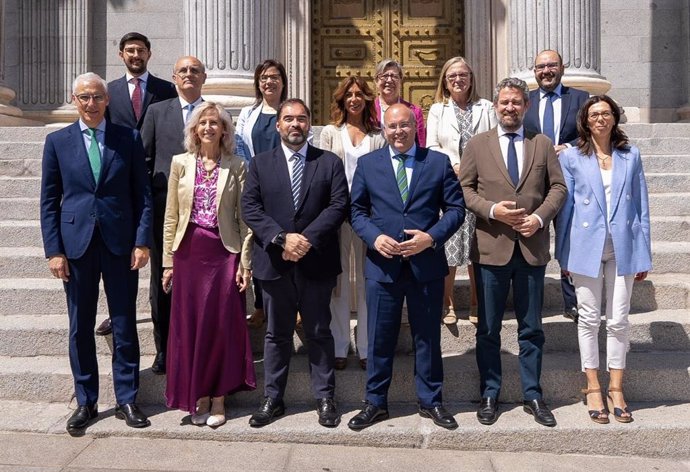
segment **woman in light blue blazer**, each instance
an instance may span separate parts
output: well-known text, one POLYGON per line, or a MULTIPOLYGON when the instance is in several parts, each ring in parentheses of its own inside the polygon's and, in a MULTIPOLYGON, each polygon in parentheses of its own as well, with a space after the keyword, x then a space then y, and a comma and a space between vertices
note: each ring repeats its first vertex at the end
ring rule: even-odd
POLYGON ((620 112, 614 101, 605 94, 587 99, 578 114, 578 146, 560 152, 559 158, 568 189, 568 197, 556 220, 556 257, 562 266, 573 278, 578 301, 578 335, 582 368, 587 380, 587 388, 582 390, 585 404, 589 404, 589 417, 596 423, 609 423, 608 415, 611 411, 618 422, 628 423, 632 421, 632 415, 624 399, 622 387, 630 330, 628 318, 633 280, 644 280, 652 266, 651 259, 650 226, 647 188, 639 150, 628 143, 628 138, 619 127, 620 112), (601 318, 602 288, 606 286, 607 369, 611 375, 606 396, 606 407, 598 376, 599 363, 598 332, 601 318))

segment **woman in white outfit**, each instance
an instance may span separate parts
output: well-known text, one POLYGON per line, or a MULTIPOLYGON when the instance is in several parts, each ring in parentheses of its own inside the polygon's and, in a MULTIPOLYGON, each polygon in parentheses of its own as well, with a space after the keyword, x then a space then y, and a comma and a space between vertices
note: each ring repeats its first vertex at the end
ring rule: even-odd
POLYGON ((585 102, 578 113, 578 146, 561 151, 559 158, 568 190, 568 197, 556 221, 556 256, 562 267, 573 277, 578 303, 578 336, 581 358, 581 367, 586 376, 587 388, 582 390, 590 419, 598 423, 608 423, 610 412, 618 422, 628 423, 632 421, 632 414, 625 401, 622 388, 630 330, 628 317, 634 280, 644 280, 652 266, 651 259, 650 224, 647 187, 639 151, 635 146, 629 145, 627 137, 619 127, 620 112, 614 101, 606 95, 592 97, 585 102), (605 404, 599 380, 599 357, 598 334, 601 321, 602 293, 605 287, 606 294, 606 365, 610 378, 605 404))
MULTIPOLYGON (((320 137, 320 148, 331 151, 343 159, 348 185, 351 189, 353 177, 359 157, 382 147, 386 144, 381 134, 374 104, 375 95, 364 79, 358 76, 352 76, 343 80, 334 91, 331 107, 331 124, 324 128, 320 137)), ((357 297, 357 319, 356 344, 361 368, 366 370, 367 348, 367 316, 363 270, 365 254, 365 245, 354 232, 349 223, 345 221, 340 230, 340 243, 341 263, 343 271, 338 278, 338 283, 331 301, 332 322, 331 327, 335 345, 335 369, 342 370, 347 366, 347 356, 350 344, 350 282, 354 277, 357 297), (354 257, 355 273, 351 273, 351 253, 354 257)))
MULTIPOLYGON (((497 121, 492 104, 489 100, 479 98, 475 87, 476 82, 472 70, 463 57, 450 58, 443 66, 436 91, 435 102, 429 112, 427 124, 427 147, 448 154, 455 173, 459 176, 462 154, 469 139, 476 134, 487 131, 496 126, 497 121)), ((476 218, 471 212, 467 211, 465 221, 457 233, 446 242, 445 248, 449 269, 449 273, 445 280, 443 322, 451 325, 458 321, 453 301, 453 291, 457 266, 467 265, 470 282, 470 321, 476 323, 476 310, 477 302, 473 271, 470 267, 469 253, 475 230, 476 218)))

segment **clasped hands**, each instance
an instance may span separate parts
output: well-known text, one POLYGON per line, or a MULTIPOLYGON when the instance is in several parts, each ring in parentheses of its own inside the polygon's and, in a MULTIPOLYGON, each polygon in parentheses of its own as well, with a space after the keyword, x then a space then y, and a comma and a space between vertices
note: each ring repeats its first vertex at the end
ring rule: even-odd
POLYGON ((282 255, 282 259, 294 262, 298 261, 308 253, 312 246, 308 239, 300 233, 287 233, 285 236, 285 246, 282 255))
POLYGON ((516 208, 516 202, 512 201, 501 201, 494 206, 494 219, 499 221, 512 227, 512 229, 518 232, 525 237, 531 237, 540 227, 540 220, 533 214, 527 215, 525 208, 516 208))
POLYGON ((399 242, 389 236, 382 234, 377 237, 374 243, 375 249, 383 256, 389 259, 398 256, 409 257, 415 255, 432 246, 434 242, 429 234, 420 230, 412 229, 408 229, 403 232, 412 237, 402 242, 399 242))

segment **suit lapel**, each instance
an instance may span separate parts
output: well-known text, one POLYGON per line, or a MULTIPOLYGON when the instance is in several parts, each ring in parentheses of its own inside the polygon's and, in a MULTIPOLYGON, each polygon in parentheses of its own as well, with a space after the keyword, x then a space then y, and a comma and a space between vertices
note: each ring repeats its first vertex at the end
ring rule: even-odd
POLYGON ((136 117, 135 117, 131 100, 129 93, 128 83, 125 75, 116 83, 116 87, 114 95, 111 99, 122 103, 126 113, 127 113, 129 122, 136 122, 136 117))
POLYGON ((480 105, 477 101, 472 107, 472 126, 473 134, 475 134, 484 111, 480 105))
POLYGON ((218 214, 222 197, 225 193, 224 190, 225 190, 230 173, 230 160, 229 156, 222 155, 220 160, 219 167, 219 173, 217 182, 216 205, 216 210, 217 214, 218 214))
POLYGON ((519 189, 522 185, 526 179, 534 163, 535 156, 536 152, 536 147, 533 141, 533 136, 525 132, 523 140, 523 163, 522 170, 520 174, 520 179, 515 189, 519 189))
POLYGON ((70 140, 73 147, 73 153, 75 157, 75 166, 78 170, 78 171, 83 173, 85 178, 89 181, 95 190, 96 184, 91 167, 87 151, 85 146, 83 134, 80 129, 79 120, 70 127, 70 140))
POLYGON ((506 180, 511 186, 514 186, 510 177, 508 173, 507 167, 502 154, 499 142, 497 128, 493 128, 490 135, 487 136, 488 141, 488 147, 491 155, 495 162, 495 167, 499 170, 506 180))
POLYGON ((607 208, 603 183, 596 155, 593 153, 587 157, 583 157, 580 161, 582 164, 583 172, 595 198, 602 214, 607 215, 607 208))
MULTIPOLYGON (((144 96, 144 100, 142 104, 142 112, 147 109, 153 98, 155 94, 156 85, 155 82, 156 78, 149 74, 144 96)), ((143 118, 143 112, 142 115, 143 118)))
MULTIPOLYGON (((284 189, 284 199, 290 202, 290 208, 294 209, 293 198, 291 188, 291 181, 288 166, 287 157, 284 153, 280 145, 273 150, 273 161, 272 169, 274 170, 277 181, 276 184, 278 189, 284 189)), ((301 201, 304 201, 303 196, 301 201)))
MULTIPOLYGON (((311 145, 308 145, 305 158, 304 175, 303 173, 302 189, 299 202, 298 203, 296 211, 298 211, 303 205, 309 191, 310 185, 318 167, 319 160, 314 149, 311 145)), ((291 189, 291 182, 290 187, 291 189)))
POLYGON ((627 168, 629 161, 625 152, 615 149, 612 154, 612 169, 611 196, 611 215, 609 215, 609 221, 614 216, 622 195, 628 173, 627 168))
MULTIPOLYGON (((415 160, 413 168, 412 176, 409 188, 408 198, 405 207, 409 207, 410 203, 414 197, 414 193, 418 183, 421 177, 426 163, 426 159, 428 152, 426 148, 417 147, 416 149, 415 160)), ((397 188, 397 181, 396 186, 397 188)))
POLYGON ((561 92, 561 110, 560 125, 559 129, 561 134, 565 126, 566 120, 568 113, 570 105, 571 97, 570 93, 568 93, 568 88, 562 85, 561 92))
POLYGON ((168 114, 171 118, 169 123, 178 131, 180 136, 184 136, 184 123, 182 113, 181 102, 177 98, 170 101, 168 110, 169 110, 168 114))
POLYGON ((115 156, 114 148, 117 141, 117 137, 107 124, 104 139, 104 143, 102 156, 101 161, 101 170, 99 178, 99 183, 103 181, 109 170, 111 164, 115 156))

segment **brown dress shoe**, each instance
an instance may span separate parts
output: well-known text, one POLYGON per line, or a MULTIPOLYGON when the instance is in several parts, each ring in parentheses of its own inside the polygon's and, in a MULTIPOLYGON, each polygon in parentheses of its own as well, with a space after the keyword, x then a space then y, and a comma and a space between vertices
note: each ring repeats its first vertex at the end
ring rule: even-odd
POLYGON ((367 359, 365 358, 361 359, 359 359, 359 365, 361 369, 366 371, 367 369, 367 359))
POLYGON ((95 329, 95 334, 100 336, 104 336, 108 335, 112 333, 111 319, 108 317, 95 329))
POLYGON ((247 323, 248 327, 253 328, 259 328, 264 324, 265 320, 265 313, 263 309, 256 309, 247 319, 247 323))
POLYGON ((336 357, 335 360, 334 364, 334 368, 337 370, 344 370, 347 366, 347 358, 340 357, 336 357))

